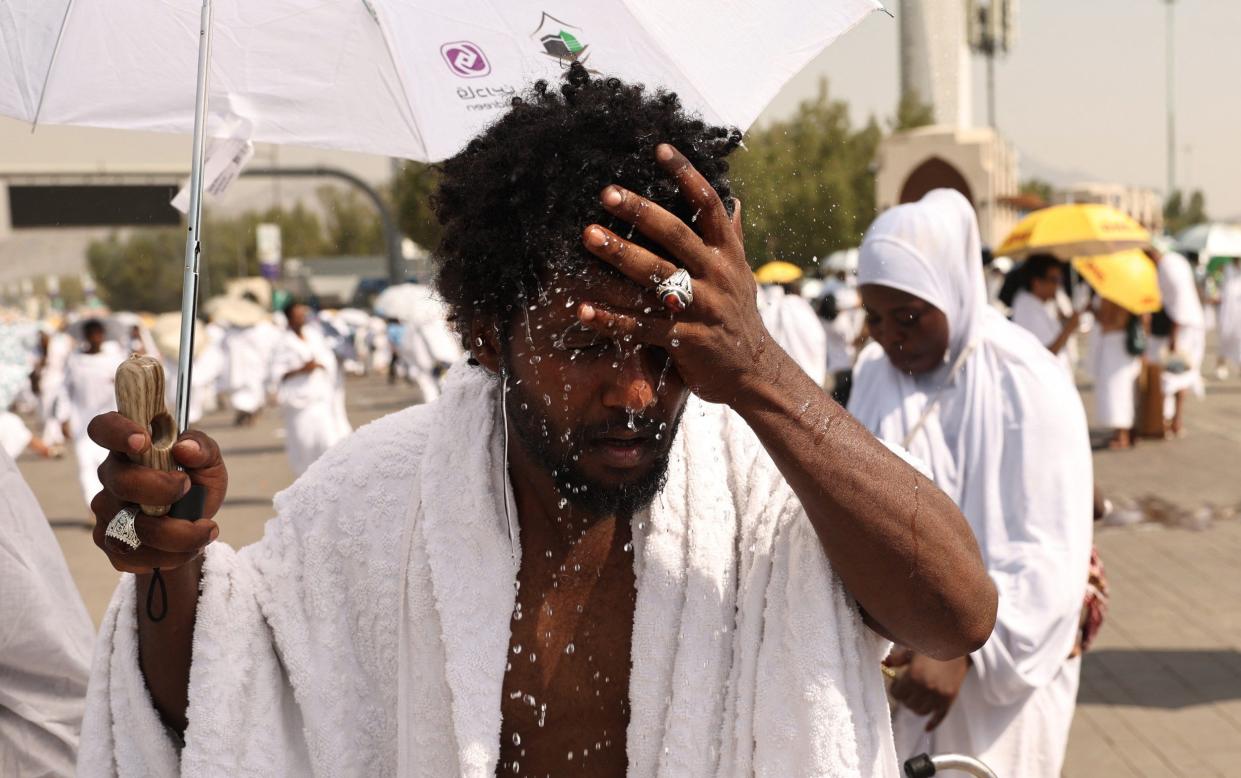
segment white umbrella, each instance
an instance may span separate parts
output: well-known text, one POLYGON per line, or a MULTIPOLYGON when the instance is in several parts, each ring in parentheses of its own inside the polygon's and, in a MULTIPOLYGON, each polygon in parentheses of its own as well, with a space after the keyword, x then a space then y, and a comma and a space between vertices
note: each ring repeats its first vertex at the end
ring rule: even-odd
POLYGON ((1194 253, 1198 255, 1203 264, 1216 257, 1241 257, 1241 227, 1222 223, 1205 223, 1188 228, 1176 236, 1176 246, 1182 253, 1194 253))
POLYGON ((443 304, 435 296, 434 292, 429 286, 413 283, 405 283, 387 287, 376 297, 373 306, 376 313, 386 318, 394 318, 408 322, 421 323, 429 317, 443 314, 443 304))
POLYGON ((858 267, 859 250, 855 248, 834 251, 823 261, 822 268, 825 272, 834 273, 838 272, 855 273, 858 267))
POLYGON ((250 327, 270 317, 267 310, 260 305, 248 299, 238 297, 221 296, 209 299, 205 307, 208 315, 215 323, 240 327, 250 327))
POLYGON ((196 320, 205 138, 209 135, 239 134, 251 140, 344 149, 427 160, 450 156, 505 109, 514 95, 536 78, 556 79, 570 62, 577 61, 598 72, 677 91, 686 105, 709 121, 747 128, 779 89, 826 46, 880 5, 877 0, 787 0, 722 4, 715 0, 596 0, 586 3, 563 0, 458 0, 452 4, 385 0, 4 0, 0 17, 0 114, 31 121, 193 134, 177 402, 178 430, 187 428, 193 324, 196 320))
POLYGON ((350 150, 432 161, 452 155, 507 107, 512 96, 537 79, 557 80, 568 62, 575 59, 604 74, 674 90, 707 121, 747 128, 781 87, 838 36, 880 5, 876 0, 784 0, 721 4, 716 0, 504 0, 463 0, 442 3, 384 0, 5 0, 0 36, 0 113, 31 121, 187 133, 195 127, 194 83, 202 7, 212 6, 215 32, 210 56, 209 135, 217 135, 230 121, 239 123, 251 140, 350 150))

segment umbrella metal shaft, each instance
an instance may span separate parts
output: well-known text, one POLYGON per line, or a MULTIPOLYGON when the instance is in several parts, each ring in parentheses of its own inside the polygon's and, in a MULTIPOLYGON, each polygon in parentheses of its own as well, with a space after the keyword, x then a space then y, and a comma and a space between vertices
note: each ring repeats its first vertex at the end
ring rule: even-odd
POLYGON ((193 345, 197 315, 201 250, 200 231, 201 223, 206 125, 208 102, 208 84, 212 22, 212 0, 203 0, 201 20, 197 75, 194 130, 193 134, 188 227, 183 277, 183 286, 176 400, 176 421, 178 433, 184 432, 189 426, 189 403, 191 387, 193 345))

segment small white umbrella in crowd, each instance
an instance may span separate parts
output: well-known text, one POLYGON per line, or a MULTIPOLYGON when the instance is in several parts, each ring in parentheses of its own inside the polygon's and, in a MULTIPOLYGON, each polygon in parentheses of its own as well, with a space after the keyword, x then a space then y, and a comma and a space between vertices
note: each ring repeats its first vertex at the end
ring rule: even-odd
POLYGON ((1216 257, 1241 257, 1241 226, 1218 223, 1204 223, 1186 229, 1177 235, 1175 243, 1180 252, 1197 254, 1203 264, 1216 257))

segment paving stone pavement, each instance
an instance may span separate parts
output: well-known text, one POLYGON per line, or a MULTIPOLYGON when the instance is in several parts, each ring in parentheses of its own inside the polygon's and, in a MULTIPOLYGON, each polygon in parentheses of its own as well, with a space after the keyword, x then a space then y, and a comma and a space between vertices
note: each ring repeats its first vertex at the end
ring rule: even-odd
MULTIPOLYGON (((1197 531, 1154 523, 1097 529, 1097 541, 1109 573, 1112 590, 1111 611, 1095 648, 1085 657, 1081 690, 1064 775, 1070 778, 1104 778, 1112 776, 1221 776, 1241 773, 1241 575, 1241 517, 1197 531)), ((1208 398, 1188 406, 1186 438, 1167 442, 1145 442, 1132 452, 1097 452, 1096 481, 1112 499, 1156 494, 1189 509, 1208 503, 1241 505, 1241 381, 1209 382, 1208 398)), ((279 412, 270 408, 253 428, 235 429, 225 413, 210 414, 201 427, 220 441, 231 468, 230 495, 221 516, 221 539, 238 546, 260 538, 264 521, 271 516, 270 497, 292 481, 282 446, 279 412)), ((71 455, 61 461, 45 461, 24 457, 19 464, 48 515, 93 619, 98 622, 115 587, 117 575, 93 545, 71 455)), ((349 380, 349 415, 355 427, 419 400, 416 391, 403 385, 391 388, 379 378, 349 380)), ((1087 408, 1091 403, 1088 385, 1085 389, 1087 408)))

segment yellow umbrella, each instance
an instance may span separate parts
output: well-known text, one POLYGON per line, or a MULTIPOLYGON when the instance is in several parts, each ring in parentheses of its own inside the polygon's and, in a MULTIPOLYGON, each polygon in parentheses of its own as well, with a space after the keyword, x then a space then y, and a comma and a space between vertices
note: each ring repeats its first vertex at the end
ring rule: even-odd
POLYGON ((1141 250, 1133 249, 1107 255, 1073 259, 1073 265, 1080 275, 1104 298, 1135 314, 1153 313, 1162 307, 1162 303, 1156 266, 1141 250))
POLYGON ((797 266, 785 261, 771 261, 760 267, 754 274, 756 281, 761 284, 787 284, 799 280, 803 275, 803 271, 797 266))
POLYGON ((1041 253, 1051 254, 1065 260, 1077 257, 1092 257, 1151 245, 1151 234, 1128 215, 1110 206, 1099 204, 1067 204, 1043 209, 1030 214, 1020 222, 995 252, 996 256, 1008 256, 1018 259, 1041 253))

